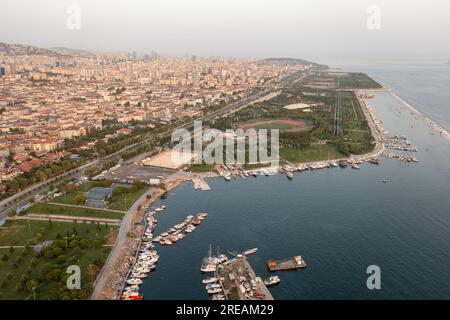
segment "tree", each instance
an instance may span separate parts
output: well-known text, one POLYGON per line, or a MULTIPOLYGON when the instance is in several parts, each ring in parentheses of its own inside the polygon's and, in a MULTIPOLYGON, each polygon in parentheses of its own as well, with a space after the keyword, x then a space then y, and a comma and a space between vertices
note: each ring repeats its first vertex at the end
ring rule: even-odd
POLYGON ((89 240, 85 239, 81 239, 79 243, 80 247, 83 249, 85 249, 89 247, 89 240))
POLYGON ((58 257, 59 256, 63 253, 63 249, 59 247, 56 247, 52 249, 52 253, 54 257, 58 257))
POLYGON ((47 176, 44 171, 40 170, 38 170, 35 175, 36 175, 37 179, 40 181, 45 181, 47 178, 47 176))
POLYGON ((78 247, 79 245, 79 241, 75 239, 71 241, 70 244, 69 244, 72 249, 78 247))
POLYGON ((9 259, 8 255, 6 254, 5 253, 2 257, 2 261, 5 262, 7 262, 9 259))
POLYGON ((39 284, 37 280, 33 279, 28 281, 27 280, 26 286, 29 291, 35 293, 35 291, 38 285, 39 284))
POLYGON ((86 200, 86 196, 83 194, 77 194, 74 198, 74 200, 75 204, 79 205, 83 204, 86 200))
POLYGON ((14 252, 14 247, 10 246, 9 251, 10 254, 12 255, 14 252))
POLYGON ((16 285, 15 290, 18 292, 23 290, 23 286, 21 282, 18 282, 16 285))
POLYGON ((66 259, 65 255, 59 255, 57 258, 57 263, 61 265, 62 264, 66 261, 66 259))
POLYGON ((31 266, 35 266, 36 265, 38 261, 37 258, 33 258, 30 260, 30 264, 31 266))

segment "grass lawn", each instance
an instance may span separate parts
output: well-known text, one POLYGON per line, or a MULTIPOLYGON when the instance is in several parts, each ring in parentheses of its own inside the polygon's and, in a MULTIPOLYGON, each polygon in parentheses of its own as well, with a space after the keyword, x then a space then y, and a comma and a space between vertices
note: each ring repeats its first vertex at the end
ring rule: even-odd
POLYGON ((0 231, 0 246, 24 246, 29 240, 33 240, 36 244, 42 241, 56 239, 57 234, 59 234, 63 237, 67 235, 67 233, 72 234, 74 229, 75 228, 79 235, 86 238, 95 238, 96 235, 106 236, 109 232, 111 228, 116 229, 119 227, 110 225, 106 229, 106 225, 101 225, 97 228, 97 224, 83 223, 61 222, 52 221, 51 224, 47 221, 27 220, 8 220, 0 231))
POLYGON ((200 164, 193 164, 193 165, 189 167, 189 170, 193 172, 208 172, 213 170, 214 166, 215 165, 205 164, 207 163, 204 163, 200 164))
MULTIPOLYGON (((94 280, 105 261, 111 249, 110 247, 90 247, 83 249, 79 248, 79 253, 69 247, 62 252, 67 260, 61 263, 55 257, 49 258, 40 255, 32 248, 14 248, 12 254, 9 248, 0 248, 0 299, 34 299, 32 292, 26 288, 17 291, 17 285, 24 276, 27 280, 35 279, 42 279, 36 290, 36 299, 46 300, 58 298, 58 280, 44 280, 43 276, 55 268, 59 268, 64 275, 68 265, 78 265, 81 270, 81 281, 82 289, 88 294, 94 280), (2 260, 5 253, 8 257, 7 261, 2 260), (36 261, 35 265, 31 263, 32 259, 36 261)), ((42 221, 8 220, 0 230, 0 246, 22 246, 28 242, 39 243, 45 240, 56 240, 58 234, 62 237, 71 236, 77 233, 80 239, 94 240, 97 236, 108 240, 108 235, 117 234, 117 226, 109 226, 84 223, 52 222, 42 221)), ((109 243, 115 239, 110 239, 109 243)))
MULTIPOLYGON (((33 249, 15 248, 13 254, 10 254, 9 249, 0 249, 0 256, 7 254, 9 258, 7 262, 0 260, 0 293, 0 299, 19 300, 34 299, 33 293, 25 288, 19 291, 15 288, 24 275, 29 279, 37 279, 48 270, 58 267, 64 272, 68 265, 74 264, 79 266, 81 270, 81 281, 82 289, 87 289, 92 288, 92 284, 101 267, 104 263, 111 249, 108 247, 100 247, 98 248, 91 248, 83 249, 80 255, 76 256, 71 249, 63 253, 67 256, 66 262, 62 265, 58 264, 56 258, 51 258, 37 257, 36 253, 33 249), (31 266, 30 262, 34 258, 38 259, 36 265, 31 266), (8 275, 13 276, 8 280, 8 275), (20 255, 20 261, 17 260, 20 255)), ((41 300, 53 300, 58 298, 57 295, 58 282, 54 280, 46 280, 36 290, 36 299, 41 300)))
POLYGON ((280 152, 280 158, 288 161, 294 163, 301 163, 305 162, 325 160, 330 159, 345 158, 345 156, 338 151, 335 147, 326 144, 324 145, 312 145, 304 149, 291 149, 281 148, 279 152, 280 152))
POLYGON ((80 194, 84 194, 88 192, 92 189, 96 187, 108 187, 113 183, 110 181, 104 180, 102 181, 86 181, 75 188, 75 190, 66 193, 51 200, 51 202, 54 202, 64 204, 69 204, 74 205, 76 204, 75 197, 80 194))
POLYGON ((122 219, 123 213, 101 210, 91 208, 83 207, 76 207, 59 205, 47 203, 35 203, 29 208, 25 210, 25 213, 32 213, 58 215, 78 216, 87 217, 109 218, 114 219, 122 219))
POLYGON ((84 192, 81 192, 76 191, 72 192, 69 192, 55 198, 50 201, 53 202, 64 204, 76 205, 75 197, 80 194, 84 194, 84 192))
POLYGON ((109 205, 108 208, 112 210, 118 210, 125 211, 129 209, 145 192, 148 188, 147 187, 143 187, 132 193, 126 193, 119 196, 112 200, 109 205))
POLYGON ((0 259, 0 299, 27 299, 30 293, 22 292, 16 292, 15 287, 16 284, 25 272, 29 265, 30 261, 34 255, 32 250, 27 251, 23 248, 15 248, 13 254, 10 254, 9 249, 0 249, 0 258, 7 254, 9 258, 6 262, 0 259), (27 253, 22 257, 22 261, 19 263, 16 262, 18 257, 20 256, 23 251, 27 253), (8 281, 7 277, 8 274, 12 274, 12 278, 8 281), (14 262, 16 264, 14 267, 14 262))

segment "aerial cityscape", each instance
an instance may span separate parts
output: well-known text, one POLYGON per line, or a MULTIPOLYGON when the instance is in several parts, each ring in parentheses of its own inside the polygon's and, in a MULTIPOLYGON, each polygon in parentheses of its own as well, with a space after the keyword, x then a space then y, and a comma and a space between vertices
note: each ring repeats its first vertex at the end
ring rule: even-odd
MULTIPOLYGON (((442 44, 402 62, 393 49, 373 53, 382 60, 363 60, 360 46, 348 47, 348 58, 342 50, 317 49, 317 59, 307 46, 293 53, 291 46, 266 49, 258 39, 244 51, 217 53, 212 39, 209 55, 204 47, 187 46, 183 51, 158 39, 166 39, 162 30, 148 48, 139 42, 119 44, 122 34, 118 33, 114 47, 99 27, 98 42, 89 26, 96 9, 82 0, 79 4, 60 5, 70 33, 83 32, 78 40, 51 33, 34 41, 31 24, 26 35, 0 31, 0 300, 257 300, 388 300, 446 299, 450 298, 450 218, 450 157, 449 64, 444 57, 450 50, 442 44), (89 35, 84 32, 84 14, 89 35)), ((396 8, 374 6, 363 9, 370 35, 381 30, 380 14, 396 8)), ((212 25, 245 48, 238 30, 222 31, 221 20, 212 25)), ((129 5, 116 1, 126 17, 130 8, 143 10, 147 4, 129 5)), ((176 314, 207 314, 211 309, 185 309, 176 314)), ((274 311, 272 304, 264 303, 257 313, 274 311)), ((188 13, 204 4, 205 12, 214 9, 205 4, 195 3, 188 13)), ((320 40, 306 37, 304 41, 313 45, 320 40)), ((187 33, 177 29, 180 41, 187 33)), ((5 12, 16 4, 3 4, 5 12)), ((377 42, 391 41, 373 36, 377 42)), ((405 38, 405 51, 411 43, 405 38)), ((126 27, 123 34, 133 35, 126 27)), ((209 37, 199 36, 207 44, 209 37)))

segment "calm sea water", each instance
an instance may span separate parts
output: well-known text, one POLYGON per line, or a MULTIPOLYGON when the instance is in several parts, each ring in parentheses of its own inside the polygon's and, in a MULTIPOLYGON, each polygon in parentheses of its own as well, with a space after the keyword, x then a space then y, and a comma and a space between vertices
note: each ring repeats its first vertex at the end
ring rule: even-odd
MULTIPOLYGON (((151 274, 142 286, 145 299, 209 299, 201 283, 203 277, 199 270, 201 259, 206 255, 210 244, 215 249, 238 251, 256 247, 260 250, 248 259, 258 275, 264 278, 270 276, 264 263, 269 259, 302 255, 309 265, 305 270, 278 273, 282 283, 270 289, 275 299, 415 299, 450 298, 450 161, 450 144, 413 116, 388 93, 378 93, 371 104, 384 122, 383 126, 393 134, 405 134, 419 149, 419 164, 408 164, 392 159, 382 159, 380 166, 364 164, 360 171, 336 168, 296 174, 291 182, 283 175, 242 179, 238 178, 228 183, 216 177, 207 181, 213 189, 209 192, 195 191, 190 183, 181 185, 167 198, 159 201, 168 207, 159 217, 157 234, 184 220, 187 214, 208 211, 208 217, 193 233, 171 247, 157 247, 160 257, 157 271, 151 274), (366 270, 369 265, 378 265, 381 269, 381 290, 368 290, 366 286, 366 270), (381 179, 388 179, 388 184, 381 183, 381 179)), ((435 105, 436 110, 427 114, 441 114, 444 121, 450 115, 435 105)))
POLYGON ((374 65, 364 66, 353 66, 344 67, 344 69, 352 71, 361 71, 367 73, 386 87, 391 89, 406 101, 422 112, 428 115, 436 122, 448 131, 450 131, 450 64, 444 64, 440 62, 434 63, 426 63, 414 64, 410 63, 394 64, 389 64, 381 66, 374 65))

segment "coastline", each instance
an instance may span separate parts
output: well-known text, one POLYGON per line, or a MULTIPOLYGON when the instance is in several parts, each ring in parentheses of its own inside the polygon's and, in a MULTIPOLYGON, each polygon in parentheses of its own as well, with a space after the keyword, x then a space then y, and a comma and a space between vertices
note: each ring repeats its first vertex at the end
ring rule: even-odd
POLYGON ((422 119, 425 123, 433 129, 439 132, 439 134, 449 141, 450 141, 450 133, 445 129, 434 121, 428 116, 424 113, 418 110, 411 105, 395 93, 391 91, 391 95, 397 99, 400 102, 407 108, 422 119))
MULTIPOLYGON (((407 108, 420 116, 425 123, 437 130, 441 130, 445 134, 440 133, 448 140, 450 140, 450 134, 438 125, 427 116, 410 105, 390 90, 383 88, 378 89, 356 89, 354 90, 369 125, 371 133, 375 140, 375 145, 372 151, 362 155, 350 155, 349 157, 336 159, 311 161, 310 162, 297 163, 293 165, 307 165, 330 164, 342 160, 367 161, 370 159, 380 156, 385 150, 384 140, 385 136, 385 130, 381 127, 380 122, 377 118, 375 113, 369 104, 368 98, 363 98, 372 92, 389 92, 407 108)), ((177 187, 183 183, 190 181, 194 176, 205 178, 220 177, 220 175, 214 172, 209 172, 197 173, 191 172, 182 178, 178 177, 172 181, 168 176, 168 182, 167 191, 160 190, 160 192, 154 193, 151 198, 140 202, 138 207, 145 207, 134 214, 134 219, 139 218, 139 213, 142 213, 141 220, 146 209, 161 197, 161 195, 177 187)), ((104 288, 101 290, 104 295, 92 295, 91 299, 120 299, 121 296, 113 294, 113 291, 104 288)), ((120 275, 109 273, 108 284, 117 283, 125 283, 127 271, 120 275)), ((121 259, 117 258, 115 265, 116 268, 120 266, 119 260, 123 260, 127 255, 122 253, 121 259)), ((253 169, 259 172, 269 169, 266 167, 253 169)), ((134 239, 139 238, 137 235, 134 239)), ((117 269, 112 270, 117 271, 117 269)))
MULTIPOLYGON (((118 257, 113 253, 113 249, 95 283, 94 290, 91 299, 96 300, 111 299, 115 300, 120 299, 120 295, 117 289, 123 286, 130 267, 131 257, 138 246, 140 242, 140 236, 136 236, 132 238, 127 237, 124 247, 132 248, 126 252, 123 248, 118 257), (109 272, 104 269, 110 269, 109 272)), ((339 159, 321 160, 309 162, 298 163, 304 165, 329 164, 341 160, 345 160, 352 159, 356 161, 365 161, 378 156, 384 152, 384 145, 382 135, 382 130, 379 129, 375 115, 369 108, 365 100, 361 100, 358 93, 364 93, 371 90, 354 90, 361 104, 362 109, 368 121, 371 132, 375 140, 375 147, 371 152, 361 155, 352 155, 348 157, 339 159)), ((186 182, 191 181, 193 177, 212 178, 220 177, 220 175, 214 172, 205 172, 203 173, 190 173, 181 179, 172 180, 168 178, 168 184, 165 190, 159 189, 159 192, 153 193, 151 199, 147 199, 143 201, 140 198, 134 205, 138 205, 140 209, 128 213, 133 215, 133 220, 137 223, 142 220, 146 209, 161 197, 165 193, 173 189, 186 182)), ((120 231, 128 233, 131 231, 131 224, 126 225, 122 224, 120 231)), ((267 167, 262 167, 253 170, 260 172, 267 169, 267 167)), ((138 230, 133 230, 140 235, 143 233, 143 227, 138 230)), ((117 247, 118 243, 114 245, 117 247)))
POLYGON ((117 292, 118 288, 124 283, 129 269, 130 257, 134 255, 134 252, 140 243, 142 234, 144 230, 138 223, 144 218, 145 210, 161 197, 162 195, 179 186, 185 180, 175 180, 167 184, 166 190, 160 189, 156 189, 151 187, 134 203, 121 223, 119 233, 113 248, 97 278, 94 283, 93 293, 91 295, 90 300, 117 300, 121 298, 117 292), (146 197, 151 193, 151 199, 146 197), (131 234, 135 235, 132 237, 128 236, 131 234), (153 193, 151 189, 155 189, 153 193))

